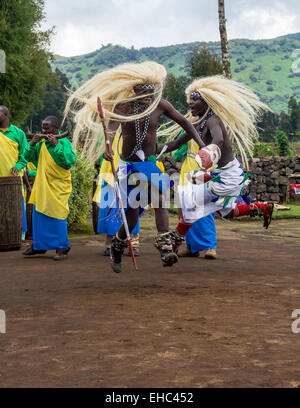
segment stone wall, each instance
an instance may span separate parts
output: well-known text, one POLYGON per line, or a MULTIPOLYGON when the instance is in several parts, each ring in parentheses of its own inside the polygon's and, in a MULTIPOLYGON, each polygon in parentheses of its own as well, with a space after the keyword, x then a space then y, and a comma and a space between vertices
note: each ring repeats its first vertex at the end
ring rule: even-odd
POLYGON ((294 156, 292 157, 267 157, 258 159, 254 159, 250 163, 249 170, 251 182, 250 187, 251 196, 256 199, 262 201, 270 200, 278 202, 285 202, 287 198, 291 183, 300 183, 300 177, 291 179, 289 176, 293 174, 300 174, 300 156, 294 156))

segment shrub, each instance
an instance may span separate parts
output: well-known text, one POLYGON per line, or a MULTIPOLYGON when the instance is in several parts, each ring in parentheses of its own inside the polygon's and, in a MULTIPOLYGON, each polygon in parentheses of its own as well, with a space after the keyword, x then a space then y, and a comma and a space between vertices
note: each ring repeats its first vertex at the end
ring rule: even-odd
POLYGON ((260 141, 256 140, 254 141, 253 156, 253 157, 258 158, 268 156, 274 156, 275 154, 271 147, 266 143, 258 142, 260 141))
POLYGON ((81 152, 79 150, 77 153, 77 160, 75 164, 71 169, 72 183, 72 192, 70 197, 69 202, 70 211, 68 219, 68 225, 70 226, 73 224, 84 224, 86 216, 91 209, 91 201, 92 195, 93 183, 96 173, 96 171, 86 159, 81 156, 81 152))
POLYGON ((287 136, 285 132, 278 130, 276 133, 276 145, 278 152, 279 155, 282 156, 289 156, 291 153, 289 145, 289 141, 287 136))
POLYGON ((257 67, 254 67, 252 71, 255 72, 260 72, 262 69, 262 65, 258 65, 257 67))
POLYGON ((256 77, 254 76, 256 75, 251 74, 249 77, 252 82, 257 82, 258 81, 256 77))

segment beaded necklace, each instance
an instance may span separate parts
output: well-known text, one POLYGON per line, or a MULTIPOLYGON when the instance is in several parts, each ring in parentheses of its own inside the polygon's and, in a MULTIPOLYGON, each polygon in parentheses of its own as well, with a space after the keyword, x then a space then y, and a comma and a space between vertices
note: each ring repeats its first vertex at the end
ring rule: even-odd
POLYGON ((198 128, 197 130, 200 137, 202 136, 203 130, 208 120, 214 113, 212 110, 209 110, 207 114, 205 116, 200 123, 198 128))
MULTIPOLYGON (((139 119, 136 119, 135 122, 136 145, 130 155, 126 157, 126 159, 130 159, 133 155, 137 154, 138 157, 142 160, 144 160, 145 156, 143 151, 142 148, 143 141, 144 141, 147 135, 148 130, 150 121, 150 115, 149 113, 146 117, 145 122, 143 133, 141 135, 140 127, 140 123, 139 119)), ((139 107, 140 105, 138 101, 134 101, 134 115, 138 115, 139 111, 139 107)))

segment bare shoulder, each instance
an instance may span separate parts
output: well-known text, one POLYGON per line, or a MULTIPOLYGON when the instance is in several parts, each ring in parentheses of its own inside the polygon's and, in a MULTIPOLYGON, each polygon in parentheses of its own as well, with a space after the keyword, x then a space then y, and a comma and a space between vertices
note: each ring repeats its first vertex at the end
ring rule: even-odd
POLYGON ((215 114, 212 115, 212 116, 208 118, 207 123, 208 127, 222 126, 223 123, 219 117, 215 114))
POLYGON ((175 109, 171 103, 164 99, 161 99, 158 105, 159 108, 163 110, 166 110, 175 109))

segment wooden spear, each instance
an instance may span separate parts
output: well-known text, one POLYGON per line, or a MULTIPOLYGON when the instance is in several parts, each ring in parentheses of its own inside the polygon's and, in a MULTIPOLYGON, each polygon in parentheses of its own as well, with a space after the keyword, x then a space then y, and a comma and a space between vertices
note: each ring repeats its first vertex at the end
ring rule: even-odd
MULTIPOLYGON (((113 160, 109 163, 111 163, 111 167, 114 179, 114 184, 116 191, 119 203, 119 205, 125 230, 129 246, 131 256, 136 270, 138 269, 135 257, 133 251, 132 242, 131 244, 130 234, 127 221, 123 203, 122 201, 120 189, 113 160)), ((112 150, 105 122, 105 117, 104 112, 100 98, 98 96, 97 101, 99 116, 104 130, 105 140, 109 154, 112 156, 112 150)))

